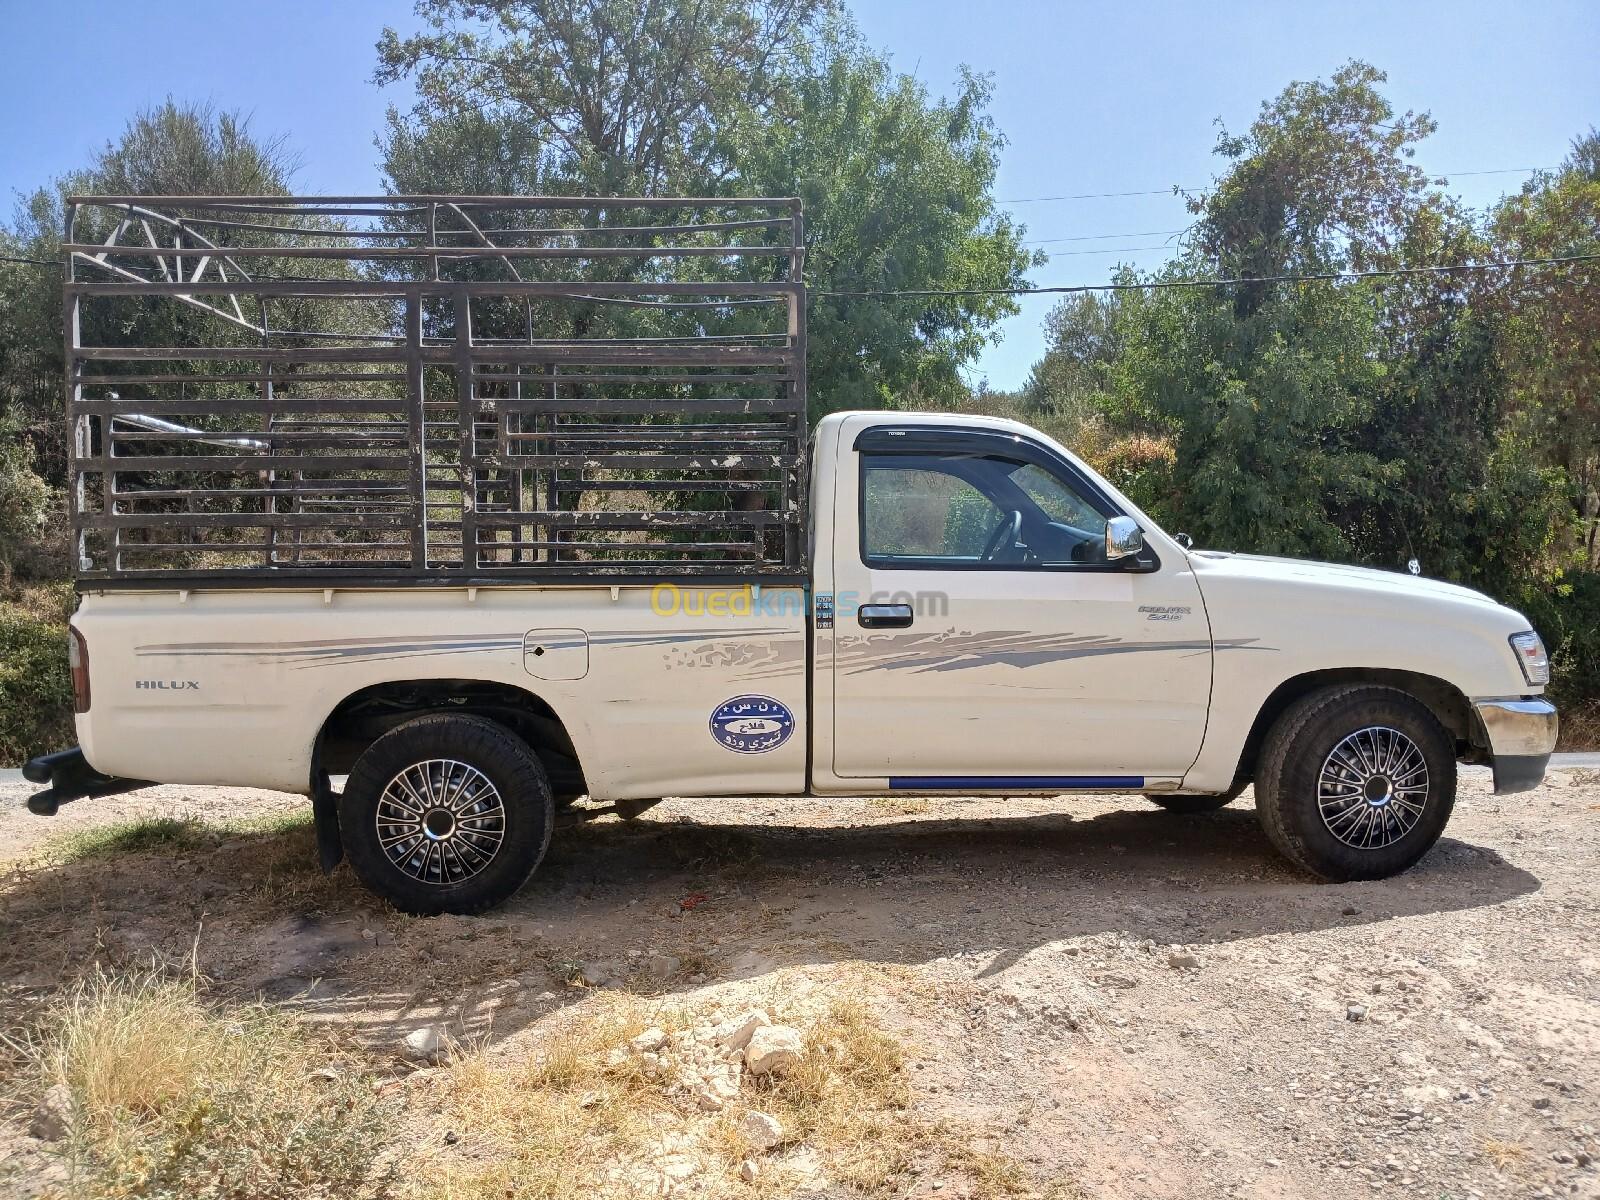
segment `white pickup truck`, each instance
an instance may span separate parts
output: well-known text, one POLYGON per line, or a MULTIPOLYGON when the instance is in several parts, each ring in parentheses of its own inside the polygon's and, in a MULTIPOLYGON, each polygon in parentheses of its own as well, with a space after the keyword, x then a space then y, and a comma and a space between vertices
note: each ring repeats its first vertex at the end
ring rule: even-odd
POLYGON ((99 775, 170 783, 242 785, 314 796, 326 847, 340 846, 369 887, 410 912, 474 912, 505 900, 531 875, 547 850, 555 808, 577 797, 629 803, 676 795, 1139 793, 1174 813, 1218 809, 1250 783, 1269 838, 1293 863, 1329 881, 1385 877, 1412 866, 1438 839, 1453 809, 1457 760, 1492 764, 1497 793, 1536 786, 1556 741, 1557 713, 1540 695, 1549 672, 1542 644, 1522 616, 1469 589, 1396 573, 1186 548, 1062 446, 1013 421, 878 412, 830 415, 819 424, 810 453, 810 585, 564 582, 496 586, 89 590, 71 626, 81 752, 99 775), (349 775, 336 797, 326 779, 349 775))
POLYGON ((1557 736, 1544 648, 1524 618, 1478 593, 1401 574, 1194 550, 1166 533, 1063 447, 1012 421, 885 412, 828 415, 809 439, 804 215, 796 198, 418 196, 69 197, 65 232, 66 394, 73 551, 82 601, 70 633, 79 748, 35 758, 33 810, 146 782, 241 785, 309 794, 325 867, 346 856, 371 888, 410 912, 475 912, 510 897, 541 862, 559 806, 583 795, 630 810, 667 795, 1132 792, 1180 814, 1222 807, 1250 783, 1266 833, 1290 860, 1326 880, 1384 877, 1411 866, 1435 843, 1451 814, 1458 760, 1491 763, 1498 792, 1539 782, 1557 736))

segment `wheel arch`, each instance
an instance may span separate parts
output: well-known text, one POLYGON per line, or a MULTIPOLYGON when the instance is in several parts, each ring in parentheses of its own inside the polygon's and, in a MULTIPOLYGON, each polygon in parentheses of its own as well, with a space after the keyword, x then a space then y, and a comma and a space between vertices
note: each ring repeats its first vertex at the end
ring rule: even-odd
POLYGON ((489 680, 456 678, 418 678, 370 684, 344 697, 327 713, 317 730, 311 760, 312 795, 327 776, 345 774, 364 750, 385 733, 405 721, 432 713, 475 715, 495 722, 517 734, 539 755, 555 792, 583 793, 587 788, 579 753, 568 724, 545 698, 518 686, 489 680))
POLYGON ((1362 683, 1393 688, 1410 696, 1426 706, 1455 740, 1457 757, 1472 760, 1484 749, 1483 736, 1474 719, 1471 704, 1458 687, 1441 678, 1420 672, 1374 668, 1341 668, 1306 672, 1283 681, 1264 701, 1253 722, 1241 753, 1235 774, 1235 780, 1253 779, 1262 747, 1268 733, 1280 716, 1300 698, 1326 687, 1362 683))

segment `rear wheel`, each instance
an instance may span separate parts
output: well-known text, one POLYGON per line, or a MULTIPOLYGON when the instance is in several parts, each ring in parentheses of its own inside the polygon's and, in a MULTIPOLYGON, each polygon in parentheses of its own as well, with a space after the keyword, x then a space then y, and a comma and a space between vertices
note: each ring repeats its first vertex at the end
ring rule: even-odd
POLYGON ((365 884, 402 910, 420 915, 480 912, 507 899, 525 883, 545 854, 553 822, 552 796, 545 770, 527 744, 501 725, 479 717, 433 714, 400 725, 373 743, 354 765, 339 803, 341 833, 353 868, 365 884))
POLYGON ((1300 699, 1281 716, 1266 739, 1256 777, 1257 810, 1265 831, 1278 849, 1299 866, 1331 882, 1391 877, 1415 864, 1437 841, 1451 815, 1456 787, 1455 741, 1426 706, 1402 691, 1366 684, 1328 688, 1300 699))

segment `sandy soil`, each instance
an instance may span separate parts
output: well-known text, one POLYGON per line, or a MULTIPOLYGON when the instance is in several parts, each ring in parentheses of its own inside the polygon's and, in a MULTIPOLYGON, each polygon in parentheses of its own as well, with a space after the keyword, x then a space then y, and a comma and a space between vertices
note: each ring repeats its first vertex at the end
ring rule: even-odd
MULTIPOLYGON (((407 919, 370 899, 343 868, 327 880, 310 868, 310 830, 222 837, 200 845, 46 866, 28 858, 52 835, 129 815, 243 816, 292 809, 298 799, 257 792, 172 787, 72 805, 51 821, 21 811, 25 785, 1 788, 0 1007, 16 1013, 93 962, 190 954, 226 994, 267 996, 384 1054, 422 1022, 445 1023, 459 1035, 519 1047, 583 990, 565 983, 582 963, 611 962, 637 986, 688 994, 798 976, 849 987, 869 977, 887 1022, 912 1045, 919 1106, 973 1123, 981 1141, 1095 1197, 1600 1195, 1600 819, 1600 772, 1558 770, 1539 791, 1495 799, 1482 772, 1467 777, 1449 833, 1416 870, 1390 881, 1329 887, 1306 881, 1272 854, 1246 796, 1218 814, 1175 817, 1132 797, 874 802, 794 800, 668 801, 636 821, 567 818, 537 878, 506 907, 483 918, 407 919), (677 957, 671 978, 648 979, 649 954, 677 957)), ((35 1153, 16 1129, 0 1146, 16 1181, 35 1153)))

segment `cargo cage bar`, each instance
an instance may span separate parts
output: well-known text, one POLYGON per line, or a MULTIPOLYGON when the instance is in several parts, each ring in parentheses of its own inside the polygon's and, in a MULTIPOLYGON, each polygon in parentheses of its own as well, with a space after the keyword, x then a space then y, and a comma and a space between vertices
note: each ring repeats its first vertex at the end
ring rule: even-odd
POLYGON ((65 311, 72 527, 80 586, 281 583, 325 587, 335 580, 487 583, 533 578, 804 577, 807 428, 802 210, 797 199, 436 196, 77 196, 67 199, 65 311))

